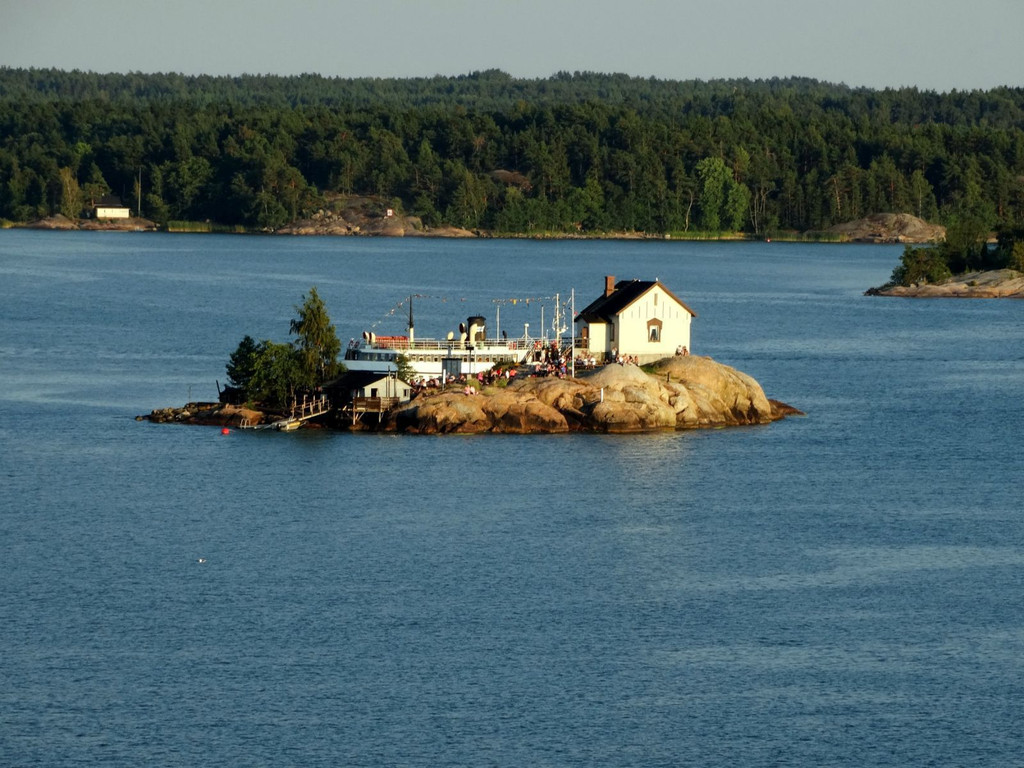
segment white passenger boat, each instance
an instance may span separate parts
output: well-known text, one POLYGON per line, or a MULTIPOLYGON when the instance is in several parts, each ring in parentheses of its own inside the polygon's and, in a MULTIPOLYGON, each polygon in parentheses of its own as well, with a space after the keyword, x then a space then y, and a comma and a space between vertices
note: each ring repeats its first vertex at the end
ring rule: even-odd
POLYGON ((348 370, 361 370, 377 372, 390 372, 397 370, 397 357, 402 354, 418 376, 428 379, 443 376, 473 376, 497 366, 503 368, 520 364, 533 359, 544 352, 543 341, 525 336, 516 339, 500 338, 488 338, 483 316, 472 316, 460 325, 460 334, 451 333, 447 339, 417 339, 410 329, 409 335, 393 336, 380 336, 370 332, 364 332, 361 339, 350 341, 343 362, 348 370))
POLYGON ((484 316, 474 315, 459 325, 458 333, 452 332, 444 339, 419 338, 415 337, 410 298, 407 334, 387 336, 365 331, 359 339, 351 339, 345 352, 343 363, 349 371, 392 372, 396 370, 399 356, 404 356, 415 375, 424 379, 454 376, 474 376, 495 367, 503 368, 545 359, 550 351, 551 340, 529 337, 527 325, 519 338, 511 338, 504 334, 499 337, 489 337, 484 316))

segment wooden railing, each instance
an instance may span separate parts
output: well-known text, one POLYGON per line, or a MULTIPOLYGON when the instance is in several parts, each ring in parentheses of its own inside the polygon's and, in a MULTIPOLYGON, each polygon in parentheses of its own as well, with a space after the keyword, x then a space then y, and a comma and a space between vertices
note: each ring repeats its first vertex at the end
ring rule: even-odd
POLYGON ((330 402, 324 394, 316 397, 308 398, 304 396, 302 402, 294 401, 291 407, 291 414, 292 418, 305 419, 320 415, 329 411, 331 407, 330 402))
POLYGON ((387 411, 397 405, 401 400, 397 397, 358 397, 353 399, 352 407, 354 412, 362 412, 379 413, 387 411))

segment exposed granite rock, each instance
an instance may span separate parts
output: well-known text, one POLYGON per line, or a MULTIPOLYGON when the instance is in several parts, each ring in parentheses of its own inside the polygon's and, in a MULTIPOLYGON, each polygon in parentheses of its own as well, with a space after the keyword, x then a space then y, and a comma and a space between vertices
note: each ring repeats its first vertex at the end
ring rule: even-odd
POLYGON ((577 379, 541 378, 517 380, 504 389, 494 388, 475 394, 452 392, 423 396, 393 412, 383 429, 421 434, 499 432, 522 433, 580 431, 605 432, 632 432, 662 429, 683 429, 768 423, 801 411, 776 401, 769 401, 758 383, 749 376, 705 357, 690 356, 665 359, 656 364, 652 375, 635 366, 608 365, 580 375, 577 379))
POLYGON ((1024 274, 1015 270, 1004 269, 980 272, 975 272, 959 275, 937 284, 917 284, 910 286, 889 285, 867 290, 865 295, 899 297, 936 298, 1024 298, 1024 274))
POLYGON ((654 365, 657 374, 665 374, 664 388, 671 393, 670 398, 677 415, 677 426, 685 428, 766 423, 775 420, 777 416, 758 382, 748 375, 733 368, 716 362, 710 358, 697 356, 665 358, 654 365))
POLYGON ((155 409, 149 414, 135 417, 139 420, 146 420, 156 423, 180 423, 184 424, 238 427, 243 423, 254 425, 270 420, 264 412, 230 404, 214 403, 190 403, 181 408, 169 408, 155 409))
POLYGON ((826 230, 826 234, 837 235, 850 242, 871 243, 922 243, 939 242, 945 239, 945 227, 931 224, 915 216, 905 213, 877 213, 861 219, 836 225, 826 230))
POLYGON ((157 225, 152 221, 144 218, 136 217, 117 219, 70 219, 59 213, 52 216, 37 220, 22 226, 29 229, 60 230, 115 231, 156 231, 157 225))
POLYGON ((59 230, 72 230, 78 228, 78 223, 59 213, 52 216, 37 220, 25 225, 25 228, 34 229, 59 230))
POLYGON ((458 432, 463 433, 473 433, 489 431, 493 424, 483 409, 484 398, 468 396, 458 392, 444 392, 433 396, 418 398, 394 413, 387 429, 405 432, 430 434, 458 432))
POLYGON ((420 397, 394 412, 385 426, 385 430, 422 434, 500 432, 507 433, 543 433, 566 432, 569 428, 563 415, 528 392, 516 392, 509 390, 498 390, 485 394, 467 395, 462 392, 447 392, 420 397))

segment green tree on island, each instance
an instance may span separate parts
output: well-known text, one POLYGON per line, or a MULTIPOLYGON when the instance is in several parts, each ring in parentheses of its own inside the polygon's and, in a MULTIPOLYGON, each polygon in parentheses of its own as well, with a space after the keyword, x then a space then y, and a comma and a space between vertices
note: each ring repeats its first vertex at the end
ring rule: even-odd
POLYGON ((907 286, 922 283, 936 284, 953 276, 947 263, 944 253, 938 248, 926 247, 915 247, 908 245, 904 249, 900 263, 893 271, 890 280, 892 284, 907 286))
POLYGON ((954 216, 948 228, 943 242, 924 247, 905 246, 900 263, 892 273, 890 284, 908 286, 924 283, 935 284, 956 276, 971 272, 995 270, 1006 268, 1021 270, 1024 266, 1024 247, 1019 247, 1024 228, 1004 225, 997 227, 997 246, 990 248, 989 241, 996 215, 981 205, 971 209, 966 209, 954 216))
POLYGON ((294 392, 302 385, 297 352, 290 344, 278 344, 266 339, 258 343, 247 334, 230 357, 226 367, 230 384, 237 392, 228 394, 234 400, 253 403, 260 403, 270 407, 285 407, 294 397, 294 392))
POLYGON ((407 382, 411 382, 417 375, 416 369, 412 366, 410 359, 407 355, 399 354, 396 358, 396 377, 400 380, 407 382))
POLYGON ((341 369, 337 359, 341 349, 341 344, 323 302, 314 286, 304 298, 303 304, 295 308, 299 316, 291 321, 290 332, 298 337, 294 345, 296 350, 301 383, 308 387, 317 387, 336 377, 341 369))
POLYGON ((260 343, 255 359, 254 372, 249 384, 252 400, 273 407, 286 407, 295 397, 295 391, 301 387, 303 378, 295 348, 288 344, 281 344, 266 340, 260 343))
POLYGON ((236 391, 227 395, 245 402, 257 402, 272 407, 283 407, 295 398, 296 391, 318 388, 345 369, 337 360, 341 345, 321 299, 313 286, 301 306, 295 306, 299 316, 291 321, 290 332, 298 336, 294 343, 282 344, 266 340, 257 343, 251 336, 246 335, 229 358, 226 369, 231 387, 236 391))
POLYGON ((229 358, 226 368, 230 386, 240 390, 245 400, 251 399, 251 384, 256 371, 260 346, 251 336, 246 335, 229 358))

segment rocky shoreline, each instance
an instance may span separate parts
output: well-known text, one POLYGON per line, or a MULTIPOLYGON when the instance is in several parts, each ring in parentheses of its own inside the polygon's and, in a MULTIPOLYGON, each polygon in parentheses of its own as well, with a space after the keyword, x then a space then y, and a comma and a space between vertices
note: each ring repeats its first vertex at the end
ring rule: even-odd
MULTIPOLYGON (((634 365, 606 365, 571 378, 546 377, 517 380, 505 387, 489 387, 472 394, 461 389, 423 395, 386 413, 378 425, 375 419, 354 426, 336 411, 320 422, 310 422, 306 428, 356 429, 411 434, 548 434, 572 432, 622 433, 766 424, 801 412, 793 407, 768 398, 754 378, 705 356, 679 356, 658 361, 648 373, 634 365)), ((197 424, 233 427, 271 422, 279 416, 227 404, 193 404, 179 409, 158 409, 137 419, 161 423, 197 424)))
POLYGON ((120 231, 124 232, 157 231, 159 226, 151 220, 137 217, 118 219, 70 219, 61 214, 56 215, 24 224, 16 224, 15 227, 30 229, 66 231, 120 231))
POLYGON ((921 283, 909 286, 889 285, 868 289, 864 295, 895 297, 930 298, 1024 298, 1024 273, 1009 269, 993 270, 992 271, 974 272, 959 275, 936 284, 921 283))
MULTIPOLYGON (((648 240, 689 239, 686 234, 674 234, 627 231, 598 232, 578 231, 535 233, 500 233, 479 229, 469 230, 452 226, 428 227, 417 216, 406 216, 386 207, 387 202, 371 197, 338 195, 331 203, 308 216, 272 230, 262 230, 264 234, 303 236, 423 237, 428 238, 480 238, 509 237, 527 239, 589 240, 594 239, 625 240, 648 240)), ((945 237, 945 227, 930 224, 909 214, 883 213, 838 225, 822 232, 777 233, 774 239, 858 243, 930 243, 940 241, 945 237)), ((142 218, 103 220, 89 219, 71 219, 58 214, 30 223, 6 223, 12 227, 57 230, 141 231, 159 231, 160 225, 142 218)), ((693 240, 746 240, 763 238, 742 233, 719 233, 710 237, 705 233, 692 233, 693 240)), ((202 229, 170 230, 196 232, 202 229)))

